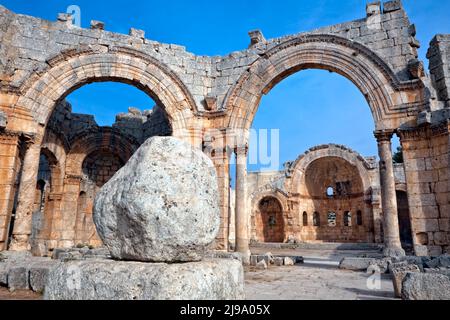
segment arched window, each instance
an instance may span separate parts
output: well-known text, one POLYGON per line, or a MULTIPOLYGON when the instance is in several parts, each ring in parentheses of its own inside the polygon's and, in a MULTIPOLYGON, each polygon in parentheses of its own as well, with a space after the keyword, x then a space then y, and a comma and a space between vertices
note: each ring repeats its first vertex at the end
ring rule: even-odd
POLYGON ((40 179, 41 180, 38 180, 36 187, 36 195, 38 203, 38 207, 37 209, 42 212, 43 212, 44 207, 45 203, 45 191, 46 183, 44 180, 40 179))
POLYGON ((334 212, 329 212, 327 217, 328 222, 328 226, 333 227, 337 226, 336 225, 336 213, 334 212))
POLYGON ((352 226, 352 217, 351 212, 347 211, 345 211, 344 214, 344 226, 348 227, 352 226))
POLYGON ((308 224, 308 219, 307 212, 303 212, 303 226, 307 226, 308 224))
POLYGON ((313 217, 313 226, 320 226, 320 216, 318 212, 314 212, 313 217))
POLYGON ((362 212, 359 210, 358 209, 356 218, 357 222, 357 225, 360 226, 363 224, 362 216, 362 212))
POLYGON ((326 195, 329 197, 333 197, 334 195, 334 191, 333 187, 329 186, 331 187, 328 187, 326 191, 326 195))

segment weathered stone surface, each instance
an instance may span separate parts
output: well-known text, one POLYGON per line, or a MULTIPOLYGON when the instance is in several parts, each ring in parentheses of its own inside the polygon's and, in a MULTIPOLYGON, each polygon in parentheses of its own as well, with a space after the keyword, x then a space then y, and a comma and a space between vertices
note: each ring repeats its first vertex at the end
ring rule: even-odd
POLYGON ((28 272, 27 268, 23 267, 11 267, 8 273, 8 287, 10 290, 25 289, 29 289, 29 283, 28 272))
POLYGON ((353 270, 355 271, 366 270, 370 266, 371 262, 374 259, 368 258, 360 258, 346 257, 341 260, 339 267, 341 269, 353 270))
POLYGON ((264 270, 268 268, 268 263, 267 265, 266 260, 263 259, 261 260, 258 262, 257 261, 256 268, 260 270, 264 270))
POLYGON ((420 269, 415 265, 405 265, 401 264, 396 266, 392 266, 391 270, 393 283, 394 287, 395 296, 397 297, 401 297, 402 291, 402 283, 407 273, 416 272, 420 272, 420 269))
POLYGON ((205 258, 216 259, 233 259, 242 262, 242 257, 240 253, 236 252, 215 251, 214 251, 210 251, 206 253, 205 258))
POLYGON ((277 266, 282 266, 284 263, 284 259, 281 257, 275 257, 274 260, 274 265, 277 266))
POLYGON ((0 286, 7 286, 8 272, 8 267, 7 269, 6 264, 0 263, 0 286))
POLYGON ((7 117, 4 112, 0 111, 0 129, 2 129, 6 128, 7 122, 7 117))
POLYGON ((290 257, 284 257, 284 265, 287 266, 293 266, 295 263, 295 261, 290 257))
POLYGON ((173 264, 132 262, 104 260, 95 260, 73 261, 60 264, 50 272, 43 299, 54 300, 168 300, 215 300, 244 299, 243 284, 243 268, 241 263, 233 259, 212 259, 199 262, 173 264))
POLYGON ((211 160, 202 152, 193 148, 190 144, 171 137, 154 137, 147 140, 130 159, 127 164, 106 183, 96 197, 94 211, 94 221, 103 243, 108 247, 113 257, 118 259, 148 261, 197 261, 201 259, 205 250, 212 242, 217 234, 220 222, 219 197, 216 172, 211 160))
POLYGON ((36 292, 43 292, 46 284, 48 275, 49 273, 50 267, 31 267, 29 271, 29 285, 31 289, 32 290, 36 292))
POLYGON ((403 281, 402 286, 402 299, 407 300, 450 300, 450 278, 447 276, 439 274, 427 273, 407 273, 403 281))

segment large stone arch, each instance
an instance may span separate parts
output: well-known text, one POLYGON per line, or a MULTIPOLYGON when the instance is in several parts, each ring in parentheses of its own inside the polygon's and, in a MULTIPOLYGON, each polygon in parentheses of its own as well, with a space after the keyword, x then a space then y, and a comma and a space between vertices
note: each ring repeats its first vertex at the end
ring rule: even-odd
POLYGON ((313 35, 300 35, 280 43, 262 55, 250 67, 241 77, 227 95, 224 101, 223 108, 229 112, 226 125, 230 128, 249 129, 256 113, 263 94, 267 94, 280 81, 296 72, 306 69, 323 69, 338 73, 353 82, 365 97, 371 110, 376 129, 397 129, 401 124, 414 120, 414 115, 426 108, 425 97, 425 90, 422 81, 418 79, 405 82, 400 82, 387 63, 375 53, 362 44, 335 35, 319 34, 313 35))
POLYGON ((21 88, 21 94, 16 105, 16 107, 29 109, 35 121, 42 125, 46 125, 57 102, 63 99, 69 94, 78 88, 89 83, 110 81, 126 83, 141 89, 160 105, 164 108, 175 134, 179 130, 186 128, 188 121, 196 111, 194 99, 178 76, 166 66, 154 58, 132 48, 120 47, 88 46, 82 46, 75 49, 66 50, 47 60, 48 68, 33 75, 21 88))

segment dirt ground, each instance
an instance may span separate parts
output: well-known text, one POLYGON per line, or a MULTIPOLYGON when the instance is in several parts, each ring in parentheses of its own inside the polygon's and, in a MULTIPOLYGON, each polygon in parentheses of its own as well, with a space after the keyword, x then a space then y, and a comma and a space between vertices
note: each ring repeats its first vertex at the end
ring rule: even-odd
POLYGON ((42 295, 36 293, 30 290, 19 290, 12 292, 10 292, 7 288, 1 287, 0 287, 0 300, 40 300, 42 299, 42 295))

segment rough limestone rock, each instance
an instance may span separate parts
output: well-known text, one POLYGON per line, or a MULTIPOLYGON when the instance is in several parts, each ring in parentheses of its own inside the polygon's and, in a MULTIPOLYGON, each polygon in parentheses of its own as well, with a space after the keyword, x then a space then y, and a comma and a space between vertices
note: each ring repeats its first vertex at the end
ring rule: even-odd
POLYGON ((399 298, 401 297, 402 289, 402 284, 405 277, 408 273, 415 272, 420 273, 420 268, 416 265, 407 265, 397 264, 396 266, 392 266, 391 269, 393 284, 395 296, 399 298))
POLYGON ((367 269, 370 265, 374 265, 376 263, 376 259, 370 258, 349 257, 344 257, 341 261, 338 268, 343 269, 357 271, 366 271, 367 269))
POLYGON ((268 263, 267 265, 266 260, 261 260, 256 264, 256 268, 259 270, 264 270, 268 268, 268 263))
POLYGON ((44 299, 51 300, 189 300, 221 300, 244 299, 244 289, 243 268, 240 261, 233 259, 209 259, 198 262, 172 264, 133 262, 89 259, 78 261, 62 262, 50 272, 44 294, 44 299))
POLYGON ((190 144, 171 137, 152 137, 145 142, 128 161, 102 188, 96 197, 94 208, 94 221, 101 238, 110 251, 113 258, 124 260, 167 262, 200 261, 206 249, 216 237, 220 224, 219 195, 216 174, 212 161, 201 151, 193 148, 190 144))
POLYGON ((402 299, 407 300, 450 300, 450 278, 444 275, 431 273, 407 273, 403 281, 402 286, 402 299))

